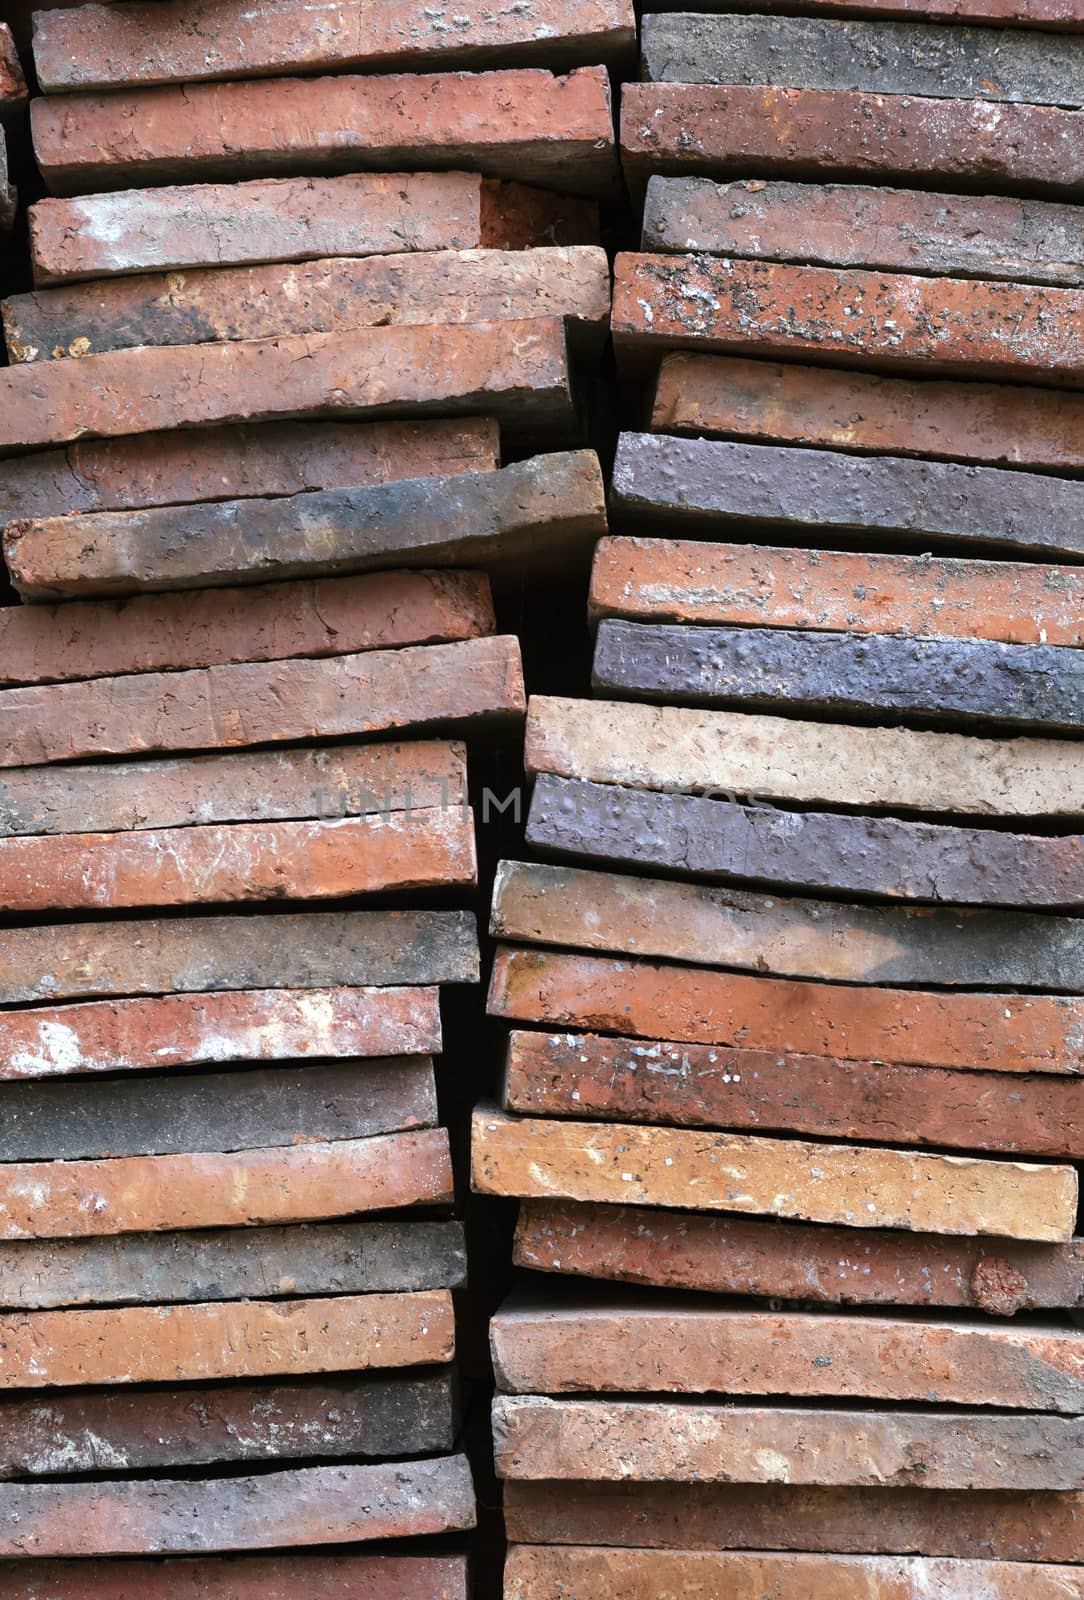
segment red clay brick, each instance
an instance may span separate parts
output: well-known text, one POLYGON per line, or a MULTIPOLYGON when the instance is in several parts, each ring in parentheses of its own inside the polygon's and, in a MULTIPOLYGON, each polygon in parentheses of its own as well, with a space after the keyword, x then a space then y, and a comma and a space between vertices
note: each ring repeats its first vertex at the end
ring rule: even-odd
POLYGON ((0 119, 6 120, 23 111, 28 98, 28 89, 10 26, 7 22, 0 21, 0 119))
POLYGON ((432 1054, 442 1049, 437 989, 339 987, 332 989, 238 990, 212 994, 128 999, 0 1012, 0 1079, 21 1079, 232 1062, 432 1054))
POLYGON ((58 1563, 8 1561, 0 1572, 0 1600, 164 1600, 284 1600, 287 1596, 304 1594, 310 1600, 467 1600, 467 1565, 465 1556, 322 1555, 314 1551, 310 1554, 123 1562, 72 1560, 58 1563))
POLYGON ((653 174, 857 181, 864 179, 994 192, 1034 192, 1052 197, 1078 198, 1084 188, 1084 129, 1076 112, 1052 107, 787 88, 643 83, 626 85, 622 94, 621 145, 626 176, 637 185, 653 174))
POLYGON ((469 169, 576 194, 599 195, 614 191, 619 180, 607 68, 587 65, 561 77, 540 69, 318 78, 287 78, 132 90, 123 96, 91 93, 33 102, 32 127, 36 159, 52 194, 192 181, 399 168, 469 169))

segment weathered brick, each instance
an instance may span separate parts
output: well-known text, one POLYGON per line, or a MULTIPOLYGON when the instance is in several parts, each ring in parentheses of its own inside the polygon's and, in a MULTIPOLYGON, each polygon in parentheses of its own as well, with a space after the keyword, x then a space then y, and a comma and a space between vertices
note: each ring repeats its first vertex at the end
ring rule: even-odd
POLYGON ((431 1058, 400 1057, 294 1067, 281 1066, 222 1074, 183 1074, 83 1082, 26 1081, 0 1085, 0 1161, 64 1161, 251 1149, 370 1137, 437 1125, 436 1087, 431 1058))
POLYGON ((513 1252, 517 1265, 536 1270, 709 1293, 850 1305, 913 1306, 976 1310, 1003 1316, 1019 1311, 1084 1307, 1084 1239, 1064 1245, 1034 1245, 1003 1239, 989 1245, 974 1239, 854 1230, 622 1206, 604 1206, 529 1200, 521 1205, 513 1252))
MULTIPOLYGON (((964 1489, 1077 1490, 1080 1486, 1084 1432, 1078 1419, 1036 1415, 1010 1416, 978 1413, 811 1410, 632 1401, 555 1400, 539 1396, 498 1396, 492 1406, 497 1474, 506 1478, 702 1482, 788 1483, 826 1486, 874 1486, 964 1489)), ((585 1593, 607 1593, 589 1586, 585 1593)))
POLYGON ((1084 992, 1084 930, 1078 920, 1037 915, 848 905, 834 901, 813 901, 556 865, 501 861, 495 876, 490 930, 498 939, 615 952, 749 970, 757 973, 855 983, 1024 988, 1084 992))
POLYGON ((675 352, 662 358, 650 426, 661 431, 743 437, 774 443, 820 446, 859 453, 883 453, 1075 472, 1084 467, 1084 396, 1036 387, 925 379, 921 381, 839 369, 675 352))
MULTIPOLYGON (((1084 762, 1076 742, 1038 737, 1001 741, 951 733, 820 723, 728 711, 532 696, 528 710, 526 755, 528 771, 636 787, 697 792, 722 791, 776 800, 1011 817, 1072 817, 1084 812, 1084 762)), ((7 691, 1 700, 34 691, 7 691)), ((433 646, 430 650, 469 648, 433 646)))
MULTIPOLYGON (((812 811, 780 813, 761 801, 748 805, 729 800, 570 780, 543 773, 535 780, 526 833, 528 842, 543 850, 617 864, 769 885, 773 889, 815 890, 977 906, 1077 909, 1084 904, 1084 856, 1079 835, 1049 836, 812 811)), ((1044 934, 1031 936, 1044 943, 1054 930, 1044 922, 1044 934)))
MULTIPOLYGON (((192 1553, 344 1543, 460 1531, 475 1526, 475 1499, 467 1458, 454 1456, 435 1459, 302 1469, 247 1477, 5 1485, 0 1491, 1 1553, 6 1557, 192 1553)), ((314 1594, 307 1577, 300 1580, 303 1594, 314 1594)), ((273 1600, 274 1589, 263 1590, 273 1600)))
MULTIPOLYGON (((262 1301, 16 1314, 0 1318, 0 1333, 5 1357, 0 1388, 10 1389, 249 1378, 396 1367, 450 1361, 454 1347, 452 1300, 445 1290, 409 1295, 374 1295, 280 1302, 262 1301)), ((7 1549, 3 1554, 28 1554, 28 1549, 7 1549)), ((10 1490, 0 1491, 0 1507, 10 1490)))
MULTIPOLYGON (((946 1323, 884 1317, 691 1308, 611 1297, 600 1304, 578 1298, 539 1306, 512 1301, 499 1310, 489 1328, 498 1391, 515 1394, 614 1393, 813 1397, 920 1402, 941 1405, 981 1406, 1076 1415, 1084 1411, 1084 1333, 1060 1328, 946 1323)), ((1084 1471, 1084 1432, 1076 1444, 1084 1471)))
POLYGON ((114 1562, 88 1560, 9 1562, 0 1571, 1 1600, 284 1600, 284 1596, 303 1594, 311 1600, 467 1600, 467 1556, 324 1555, 313 1550, 303 1555, 286 1555, 114 1562))
MULTIPOLYGON (((7 1163, 0 1173, 0 1236, 9 1239, 89 1236, 112 1233, 240 1226, 317 1220, 409 1206, 451 1202, 453 1190, 448 1134, 443 1128, 372 1137, 262 1149, 80 1161, 7 1163)), ((99 1380, 74 1378, 54 1381, 89 1382, 99 1380)), ((126 1381, 116 1375, 99 1381, 126 1381)))
POLYGON ((503 1589, 508 1600, 556 1600, 563 1595, 620 1593, 624 1600, 674 1600, 686 1594, 725 1595, 736 1600, 786 1600, 799 1593, 811 1600, 961 1600, 965 1593, 988 1600, 1062 1600, 1075 1594, 1080 1568, 1017 1563, 835 1555, 699 1552, 621 1551, 591 1547, 560 1549, 519 1545, 511 1549, 503 1589))
POLYGON ((250 900, 323 899, 395 891, 476 886, 478 873, 472 812, 435 807, 422 811, 325 822, 271 822, 138 830, 127 833, 45 835, 0 840, 0 899, 7 911, 78 910, 225 903, 250 900))
POLYGON ((555 247, 529 250, 438 250, 412 254, 326 259, 299 264, 217 269, 130 278, 17 295, 3 303, 4 328, 10 360, 23 362, 115 351, 140 346, 171 346, 259 339, 397 325, 481 323, 548 317, 562 318, 574 349, 596 351, 609 330, 610 266, 604 250, 588 247, 555 247))
POLYGON ((407 478, 496 470, 499 457, 499 427, 491 417, 411 422, 339 423, 299 421, 127 436, 113 441, 77 443, 62 449, 6 460, 0 482, 0 525, 19 520, 219 499, 298 494, 303 491, 356 487, 407 478))
POLYGON ((24 109, 28 97, 28 89, 11 28, 6 21, 0 21, 0 117, 5 119, 24 109))
MULTIPOLYGON (((738 257, 917 274, 1076 286, 1084 284, 1084 251, 1075 207, 1031 200, 964 196, 874 187, 801 184, 746 179, 720 184, 707 179, 654 177, 647 184, 641 247, 646 252, 701 252, 738 257)), ((745 21, 731 16, 703 21, 745 21)))
MULTIPOLYGON (((764 1485, 552 1483, 512 1480, 503 1486, 503 1507, 508 1538, 514 1543, 723 1550, 743 1549, 868 1554, 916 1554, 1007 1562, 1076 1563, 1084 1530, 1084 1495, 1063 1492, 1023 1494, 1007 1490, 958 1492, 920 1489, 835 1489, 764 1485)), ((69 1600, 65 1590, 55 1600, 69 1600)))
POLYGON ((978 640, 931 640, 777 628, 666 625, 611 619, 599 624, 594 654, 592 684, 597 693, 670 703, 744 707, 850 717, 987 726, 994 724, 1029 732, 1075 732, 1084 727, 1084 651, 978 640))
POLYGON ((843 90, 953 100, 978 100, 1080 108, 1084 103, 1084 41, 1052 38, 1044 32, 934 27, 925 23, 769 16, 672 14, 645 16, 642 28, 643 78, 682 84, 772 85, 817 90, 843 90))
POLYGON ((566 338, 560 319, 464 326, 432 325, 365 329, 349 334, 295 336, 230 344, 125 350, 84 358, 76 384, 64 363, 0 368, 0 453, 17 452, 99 436, 110 437, 178 428, 303 417, 488 413, 507 426, 567 424, 571 415, 566 338))
POLYGON ((348 69, 505 66, 532 62, 565 66, 624 59, 635 48, 636 22, 631 0, 550 0, 497 10, 471 1, 452 8, 388 0, 376 5, 350 0, 329 14, 319 0, 262 0, 254 7, 245 0, 200 0, 195 4, 147 4, 135 3, 90 7, 39 16, 35 27, 34 58, 40 84, 46 92, 99 89, 348 69))
POLYGON ((232 1062, 428 1054, 441 1051, 438 990, 401 988, 238 990, 198 996, 174 995, 0 1012, 0 1080, 232 1062))
POLYGON ((482 248, 515 249, 534 245, 596 243, 597 223, 592 202, 568 199, 523 185, 485 179, 473 172, 347 174, 329 178, 258 179, 238 184, 193 184, 39 201, 29 210, 30 250, 35 283, 46 284, 122 274, 310 260, 323 257, 383 255, 403 251, 482 248))
POLYGON ((17 192, 8 180, 8 156, 5 129, 0 124, 0 232, 5 232, 13 226, 18 202, 17 192))
MULTIPOLYGON (((1084 16, 1078 0, 804 0, 804 12, 810 15, 825 13, 835 16, 846 14, 879 17, 918 18, 930 21, 993 23, 1006 26, 1029 26, 1073 32, 1084 31, 1084 16)), ((658 12, 688 10, 688 0, 652 0, 652 9, 658 12)), ((772 11, 773 4, 760 4, 761 12, 772 11)))
POLYGON ((711 968, 500 946, 495 957, 489 996, 490 1013, 513 1020, 651 1039, 832 1057, 845 1061, 1006 1072, 1049 1072, 1076 1075, 1084 1071, 1083 1000, 1063 996, 880 988, 806 982, 718 971, 711 968))
POLYGON ((626 177, 636 186, 653 174, 840 180, 866 180, 993 192, 1030 193, 1073 199, 1084 191, 1084 129, 1074 111, 1048 107, 806 89, 678 84, 627 84, 622 93, 621 146, 626 177))
POLYGON ((175 1302, 401 1292, 466 1287, 466 1260, 462 1223, 409 1219, 134 1235, 104 1236, 74 1240, 24 1241, 0 1243, 0 1307, 25 1310, 131 1303, 175 1302))
POLYGON ((311 660, 295 659, 267 664, 224 665, 178 673, 151 673, 0 691, 0 766, 12 767, 107 754, 214 749, 317 737, 383 732, 433 723, 472 724, 521 716, 524 702, 518 640, 507 636, 311 660))
MULTIPOLYGON (((3 548, 13 579, 26 599, 121 593, 142 589, 200 587, 411 565, 456 565, 477 562, 521 575, 524 559, 557 561, 571 551, 580 552, 606 528, 604 488, 595 452, 585 450, 531 457, 498 471, 420 478, 362 488, 298 494, 284 499, 258 498, 114 513, 95 513, 7 525, 3 548)), ((212 348, 244 350, 245 344, 212 348)))
POLYGON ((1024 1075, 1007 1095, 1004 1075, 850 1061, 741 1047, 702 1046, 575 1033, 559 1034, 515 1030, 509 1041, 503 1092, 504 1108, 537 1116, 563 1116, 760 1132, 778 1131, 811 1136, 1028 1155, 1048 1159, 1084 1160, 1084 1080, 1078 1077, 1024 1075))
POLYGON ((594 555, 590 600, 593 620, 616 615, 635 620, 806 628, 924 638, 991 639, 1018 644, 1082 647, 1084 639, 1080 600, 1084 592, 1084 571, 1071 567, 1052 567, 1035 563, 801 549, 666 539, 608 537, 599 542, 594 555))
POLYGON ((485 1105, 474 1112, 471 1179, 476 1193, 532 1199, 569 1199, 607 1204, 624 1203, 765 1215, 859 1228, 901 1228, 923 1233, 985 1234, 1059 1244, 1071 1239, 1077 1204, 1077 1178, 1072 1167, 1059 1167, 676 1129, 513 1117, 485 1105))
POLYGON ((111 1472, 142 1471, 171 1466, 186 1468, 204 1463, 289 1460, 308 1456, 373 1458, 448 1453, 454 1448, 453 1398, 450 1381, 443 1373, 408 1379, 369 1379, 348 1377, 303 1384, 135 1392, 97 1391, 5 1402, 2 1408, 4 1438, 0 1453, 0 1477, 51 1477, 100 1472, 105 1462, 111 1472))
POLYGON ((586 66, 560 77, 540 69, 275 79, 132 90, 123 96, 92 93, 33 101, 31 116, 35 154, 49 190, 58 194, 192 181, 408 168, 470 170, 578 194, 599 195, 615 190, 618 176, 608 71, 603 66, 586 66))

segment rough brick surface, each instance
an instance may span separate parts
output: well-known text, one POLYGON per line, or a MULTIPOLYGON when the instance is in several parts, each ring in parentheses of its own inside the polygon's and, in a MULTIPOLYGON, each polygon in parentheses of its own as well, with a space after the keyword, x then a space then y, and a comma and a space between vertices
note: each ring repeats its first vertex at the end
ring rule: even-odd
POLYGON ((29 212, 31 258, 36 284, 46 284, 121 274, 309 260, 322 257, 382 255, 402 251, 526 247, 531 245, 591 243, 592 203, 565 199, 527 186, 484 179, 474 173, 351 174, 328 178, 264 179, 238 184, 196 184, 38 201, 29 212))
POLYGON ((1084 129, 1075 113, 1058 108, 844 92, 762 87, 664 84, 626 84, 622 94, 621 142, 625 173, 635 184, 654 174, 881 181, 1019 194, 1023 190, 1072 200, 1084 188, 1084 129))
POLYGON ((426 1222, 410 1219, 392 1220, 100 1237, 74 1240, 23 1241, 0 1244, 0 1306, 13 1309, 36 1310, 109 1304, 199 1301, 374 1293, 398 1293, 466 1286, 466 1263, 462 1224, 455 1222, 426 1222))
POLYGON ((205 1463, 288 1460, 310 1456, 375 1458, 450 1452, 454 1447, 453 1398, 449 1379, 441 1373, 413 1379, 345 1378, 306 1384, 126 1393, 91 1391, 42 1399, 8 1401, 3 1408, 5 1430, 0 1469, 2 1478, 63 1476, 98 1472, 106 1460, 111 1471, 143 1471, 170 1466, 189 1467, 205 1463))
POLYGON ((127 436, 114 441, 90 442, 5 461, 0 486, 0 525, 18 520, 196 502, 211 499, 294 494, 310 490, 356 487, 399 479, 496 470, 499 454, 499 427, 493 418, 372 423, 294 422, 127 436))
POLYGON ((892 95, 1081 107, 1084 43, 1033 32, 933 27, 922 23, 763 16, 670 14, 647 16, 642 29, 643 78, 682 84, 773 85, 818 90, 847 90, 892 95))
POLYGON ((1055 995, 907 990, 804 982, 644 961, 501 946, 495 958, 489 997, 490 1013, 520 1021, 591 1029, 626 1036, 835 1057, 841 1060, 974 1070, 1079 1074, 1084 1068, 1084 1039, 1080 1035, 1084 1001, 1055 995))
POLYGON ((451 1202, 454 1189, 446 1130, 431 1129, 362 1139, 254 1150, 122 1158, 100 1161, 9 1163, 0 1177, 0 1235, 8 1239, 62 1237, 309 1221, 408 1206, 451 1202))
POLYGON ((636 954, 779 975, 858 983, 1084 990, 1084 930, 1078 920, 1020 914, 878 907, 796 899, 562 866, 506 861, 497 866, 490 931, 503 940, 636 954))
POLYGON ((77 385, 65 364, 28 364, 0 370, 0 454, 95 437, 291 417, 413 415, 481 412, 495 415, 505 426, 567 424, 571 416, 564 325, 554 318, 463 327, 434 325, 369 329, 350 334, 296 336, 223 345, 134 349, 85 358, 77 385))
POLYGON ((850 1305, 913 1306, 979 1310, 1003 1317, 1017 1311, 1084 1307, 1084 1239, 1057 1246, 1024 1244, 1004 1239, 988 1244, 972 1239, 847 1230, 623 1206, 584 1205, 567 1202, 527 1201, 521 1205, 513 1255, 517 1265, 541 1271, 709 1293, 850 1305))
POLYGON ((28 97, 28 89, 11 29, 7 22, 0 22, 0 117, 5 117, 22 109, 28 97))
POLYGON ((1034 387, 884 377, 871 373, 675 352, 661 362, 651 424, 654 429, 700 435, 745 436, 761 442, 821 446, 847 451, 942 458, 992 465, 1034 467, 1073 472, 1084 466, 1084 396, 1034 387))
POLYGON ((401 566, 481 562, 520 575, 525 558, 558 560, 571 549, 579 551, 606 528, 604 489, 598 459, 592 450, 536 456, 494 472, 427 477, 369 487, 301 494, 284 499, 249 498, 202 505, 76 516, 8 525, 4 538, 4 553, 16 584, 27 598, 205 586, 401 566))
POLYGON ((134 90, 122 97, 91 93, 63 99, 43 98, 33 102, 32 123, 35 154, 50 191, 57 194, 181 182, 380 169, 468 169, 579 194, 601 195, 614 189, 618 178, 608 72, 603 66, 588 66, 562 77, 537 69, 269 80, 134 90))
POLYGON ((758 1214, 859 1228, 902 1228, 924 1233, 987 1234, 1053 1244, 1070 1240, 1078 1201, 1074 1169, 984 1160, 657 1127, 519 1118, 483 1106, 474 1113, 471 1180, 477 1193, 535 1199, 566 1199, 758 1214))
POLYGON ((306 1554, 123 1562, 85 1560, 10 1562, 0 1574, 0 1595, 5 1600, 134 1600, 279 1600, 302 1593, 310 1600, 467 1600, 467 1561, 465 1556, 326 1555, 313 1551, 306 1554))
POLYGON ((0 694, 0 766, 22 766, 107 754, 210 749, 350 734, 367 734, 435 723, 467 724, 522 715, 523 691, 518 641, 508 636, 312 660, 215 666, 181 673, 149 673, 66 684, 7 689, 0 694))
POLYGON ((0 953, 0 1001, 3 1005, 110 995, 149 995, 237 989, 415 986, 478 982, 479 957, 474 913, 387 910, 177 917, 9 928, 0 953))
POLYGON ((2 124, 0 124, 0 232, 5 232, 11 228, 15 218, 18 199, 16 189, 8 182, 8 157, 6 137, 2 124))
POLYGON ((720 185, 708 179, 655 177, 647 185, 641 248, 648 252, 705 252, 718 255, 941 276, 1033 282, 1072 287, 1084 283, 1084 252, 1074 207, 1038 201, 932 194, 914 190, 742 180, 720 185))
POLYGON ((801 549, 665 539, 616 537, 600 540, 595 552, 590 600, 593 617, 621 616, 640 621, 818 629, 842 633, 971 640, 983 638, 1018 644, 1082 647, 1084 639, 1079 600, 1084 593, 1084 570, 1031 563, 801 549))
POLYGON ((1039 1490, 1079 1488, 1082 1436, 1080 1420, 1058 1417, 943 1413, 810 1410, 614 1401, 554 1400, 537 1396, 497 1396, 493 1410, 497 1472, 506 1478, 704 1482, 787 1483, 817 1485, 1039 1490))
POLYGON ((727 1596, 729 1600, 788 1600, 798 1592, 812 1600, 965 1600, 1072 1600, 1078 1589, 1078 1567, 864 1556, 617 1551, 590 1547, 549 1550, 543 1547, 518 1546, 511 1550, 504 1591, 509 1600, 557 1600, 564 1595, 620 1593, 624 1600, 679 1600, 690 1595, 727 1596))
POLYGON ((376 5, 350 0, 330 13, 320 0, 263 0, 254 7, 246 0, 201 0, 196 4, 133 3, 91 6, 37 17, 33 54, 41 87, 47 92, 95 89, 337 70, 499 65, 536 61, 553 67, 622 59, 635 48, 636 30, 632 0, 529 0, 525 5, 496 9, 476 2, 452 6, 382 0, 376 5))
POLYGON ((1037 738, 1000 741, 950 733, 820 723, 734 712, 533 696, 528 709, 526 758, 529 771, 637 787, 702 792, 714 790, 775 800, 1010 817, 1072 817, 1084 812, 1084 765, 1076 742, 1037 738))
MULTIPOLYGON (((836 16, 844 14, 951 22, 992 23, 1007 26, 1029 26, 1074 32, 1084 31, 1084 16, 1077 0, 804 0, 804 11, 811 16, 825 13, 836 16)), ((653 11, 688 11, 688 0, 652 0, 653 11)), ((759 4, 758 11, 768 9, 759 4)))
POLYGON ((299 990, 236 990, 220 994, 121 1000, 0 1013, 0 1079, 17 1079, 230 1062, 428 1054, 440 1052, 441 1038, 437 989, 341 988, 299 990))
POLYGON ((586 783, 543 774, 536 779, 526 830, 527 842, 546 851, 692 875, 764 883, 777 893, 781 887, 977 906, 1079 909, 1084 903, 1084 856, 1079 835, 1049 836, 812 811, 779 812, 759 801, 750 805, 711 797, 653 792, 609 783, 586 783))
POLYGON ((556 247, 531 250, 438 250, 412 254, 326 259, 302 264, 220 269, 129 278, 15 296, 4 303, 4 324, 9 356, 19 362, 114 351, 133 347, 203 344, 399 325, 525 321, 535 317, 561 317, 576 348, 597 349, 609 329, 610 281, 608 257, 600 248, 556 247))
POLYGON ((0 1318, 5 1360, 0 1386, 7 1389, 207 1380, 231 1377, 249 1378, 415 1365, 451 1360, 454 1344, 452 1301, 447 1291, 434 1291, 413 1295, 376 1295, 282 1302, 269 1301, 37 1313, 0 1318))
MULTIPOLYGON (((0 1548, 4 1557, 190 1553, 334 1544, 461 1531, 475 1526, 475 1500, 467 1458, 456 1457, 362 1466, 339 1466, 197 1481, 163 1480, 7 1485, 0 1489, 0 1513, 6 1530, 0 1548)), ((302 1592, 316 1594, 305 1577, 302 1592)), ((237 1600, 249 1600, 243 1588, 237 1600)), ((274 1590, 262 1591, 274 1600, 274 1590)))

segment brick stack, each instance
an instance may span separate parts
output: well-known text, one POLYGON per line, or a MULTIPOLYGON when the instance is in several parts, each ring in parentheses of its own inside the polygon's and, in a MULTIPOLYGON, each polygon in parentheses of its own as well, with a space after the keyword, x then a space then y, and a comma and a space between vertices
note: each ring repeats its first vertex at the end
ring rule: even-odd
POLYGON ((573 368, 596 358, 608 328, 609 269, 598 243, 597 200, 619 181, 606 68, 632 45, 631 15, 604 0, 545 8, 336 7, 299 0, 51 9, 35 23, 34 153, 50 194, 29 209, 31 287, 3 304, 9 364, 0 373, 0 527, 16 603, 0 609, 0 900, 10 919, 0 963, 0 1381, 3 1389, 0 1594, 6 1600, 365 1595, 367 1600, 464 1600, 475 1491, 460 1442, 452 1292, 467 1281, 443 1093, 437 1095, 441 987, 478 982, 476 842, 466 766, 524 716, 519 642, 498 633, 490 583, 583 557, 606 527, 600 464, 584 442, 573 368))
MULTIPOLYGON (((1084 1337, 1070 1313, 1084 1306, 1077 1167, 1084 1158, 1084 872, 1082 359, 1083 16, 1067 7, 1015 8, 1014 22, 1064 20, 1069 35, 823 16, 666 15, 643 18, 643 78, 623 93, 622 144, 629 184, 644 201, 642 252, 617 258, 612 330, 627 387, 655 385, 650 430, 621 437, 610 498, 615 534, 598 546, 591 591, 595 700, 534 696, 528 711, 527 770, 535 779, 526 842, 551 863, 505 862, 495 885, 490 1013, 507 1024, 503 1105, 476 1113, 473 1180, 480 1192, 520 1199, 515 1262, 536 1274, 494 1320, 495 1432, 511 1547, 504 1593, 519 1600, 574 1596, 1042 1600, 1084 1593, 1084 1337)), ((966 15, 992 23, 1008 8, 975 2, 966 15)), ((960 7, 885 7, 934 19, 960 7)))

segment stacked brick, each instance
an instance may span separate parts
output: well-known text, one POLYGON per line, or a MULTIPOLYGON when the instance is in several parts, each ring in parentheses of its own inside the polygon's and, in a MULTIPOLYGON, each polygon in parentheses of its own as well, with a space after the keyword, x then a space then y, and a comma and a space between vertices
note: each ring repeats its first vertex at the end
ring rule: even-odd
POLYGON ((633 16, 608 0, 503 9, 314 4, 307 0, 50 8, 35 19, 33 150, 48 195, 29 206, 28 281, 2 305, 9 364, 0 370, 0 529, 15 602, 0 610, 0 903, 11 922, 0 958, 0 1378, 3 1389, 0 1592, 8 1600, 170 1595, 464 1600, 476 1498, 463 1440, 453 1293, 468 1282, 441 1073, 443 989, 478 982, 477 847, 471 798, 479 759, 523 722, 525 699, 518 641, 498 631, 492 587, 586 556, 607 526, 600 463, 584 443, 575 368, 596 359, 608 331, 610 284, 597 204, 619 184, 607 65, 631 51, 633 16))
POLYGON ((524 1600, 580 1595, 1031 1599, 1080 1594, 1084 1547, 1084 1272, 1077 1177, 1084 1154, 1084 949, 1081 388, 1084 15, 1067 7, 842 3, 801 16, 667 13, 642 17, 642 79, 622 95, 622 158, 643 218, 642 250, 616 260, 613 332, 620 376, 647 401, 648 430, 622 434, 591 584, 595 698, 532 697, 525 760, 534 784, 525 841, 544 860, 504 862, 493 893, 490 1013, 505 1025, 502 1103, 475 1114, 472 1182, 481 1193, 519 1200, 514 1260, 529 1276, 493 1321, 495 1445, 510 1544, 504 1594, 524 1600))

